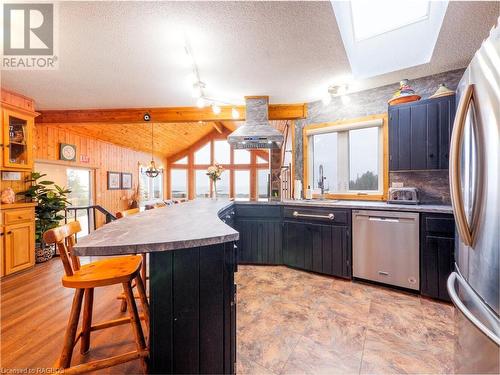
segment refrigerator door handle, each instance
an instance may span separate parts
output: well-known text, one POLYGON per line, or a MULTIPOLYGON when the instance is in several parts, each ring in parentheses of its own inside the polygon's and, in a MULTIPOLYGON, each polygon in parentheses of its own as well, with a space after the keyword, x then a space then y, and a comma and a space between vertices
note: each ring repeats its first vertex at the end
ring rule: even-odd
POLYGON ((472 246, 473 242, 473 234, 467 221, 460 184, 461 177, 460 174, 460 147, 462 142, 466 119, 468 110, 474 98, 474 85, 470 83, 467 87, 460 101, 454 123, 450 145, 450 159, 449 174, 452 206, 455 216, 457 229, 460 237, 463 243, 468 246, 472 246))
MULTIPOLYGON (((450 297, 452 301, 455 305, 466 318, 484 334, 497 344, 500 347, 500 337, 482 323, 477 317, 473 315, 470 311, 460 299, 455 289, 456 280, 473 296, 475 291, 469 290, 471 288, 464 282, 462 280, 461 276, 456 273, 458 272, 452 272, 448 278, 447 283, 447 289, 450 297)), ((479 299, 476 303, 483 304, 479 299)))

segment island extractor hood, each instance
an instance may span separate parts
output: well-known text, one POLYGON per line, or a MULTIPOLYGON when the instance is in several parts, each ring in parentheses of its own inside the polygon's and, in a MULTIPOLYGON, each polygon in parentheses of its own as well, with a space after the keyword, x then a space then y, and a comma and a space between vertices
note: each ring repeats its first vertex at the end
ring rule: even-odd
POLYGON ((245 123, 228 136, 228 141, 231 146, 236 149, 280 149, 284 140, 282 133, 270 125, 268 118, 268 102, 269 100, 267 96, 259 96, 257 97, 246 97, 246 110, 245 123))

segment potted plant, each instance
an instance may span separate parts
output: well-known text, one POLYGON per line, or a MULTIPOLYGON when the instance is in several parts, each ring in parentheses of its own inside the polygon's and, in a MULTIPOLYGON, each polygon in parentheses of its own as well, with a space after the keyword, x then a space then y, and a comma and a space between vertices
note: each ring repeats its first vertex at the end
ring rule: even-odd
POLYGON ((217 199, 217 191, 216 182, 221 179, 221 176, 224 170, 222 166, 219 164, 215 163, 214 165, 208 167, 206 175, 207 174, 208 175, 213 184, 213 198, 217 199))
POLYGON ((47 175, 36 172, 32 172, 25 182, 31 182, 32 186, 21 194, 27 198, 37 203, 35 210, 35 241, 36 245, 35 256, 37 263, 45 262, 53 257, 55 253, 55 245, 46 245, 43 240, 43 234, 48 230, 57 227, 64 218, 61 213, 70 203, 67 199, 67 194, 72 192, 66 188, 62 188, 53 182, 41 179, 47 175))

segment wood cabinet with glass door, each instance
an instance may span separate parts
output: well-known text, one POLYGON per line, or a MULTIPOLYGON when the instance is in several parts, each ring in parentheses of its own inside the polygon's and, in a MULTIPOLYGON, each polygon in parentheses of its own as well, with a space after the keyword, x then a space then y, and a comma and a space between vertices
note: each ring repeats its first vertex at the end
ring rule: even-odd
POLYGON ((33 130, 35 113, 31 113, 20 109, 18 110, 13 107, 2 105, 2 137, 1 141, 2 149, 1 168, 9 170, 31 170, 33 166, 33 130))

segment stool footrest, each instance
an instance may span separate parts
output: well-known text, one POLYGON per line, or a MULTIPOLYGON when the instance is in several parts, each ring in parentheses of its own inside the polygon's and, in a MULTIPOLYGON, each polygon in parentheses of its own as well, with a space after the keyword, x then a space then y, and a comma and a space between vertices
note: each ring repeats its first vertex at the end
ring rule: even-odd
POLYGON ((63 369, 59 373, 67 375, 75 375, 106 368, 133 360, 149 356, 149 353, 146 349, 141 351, 134 351, 119 355, 100 360, 97 360, 63 369))

